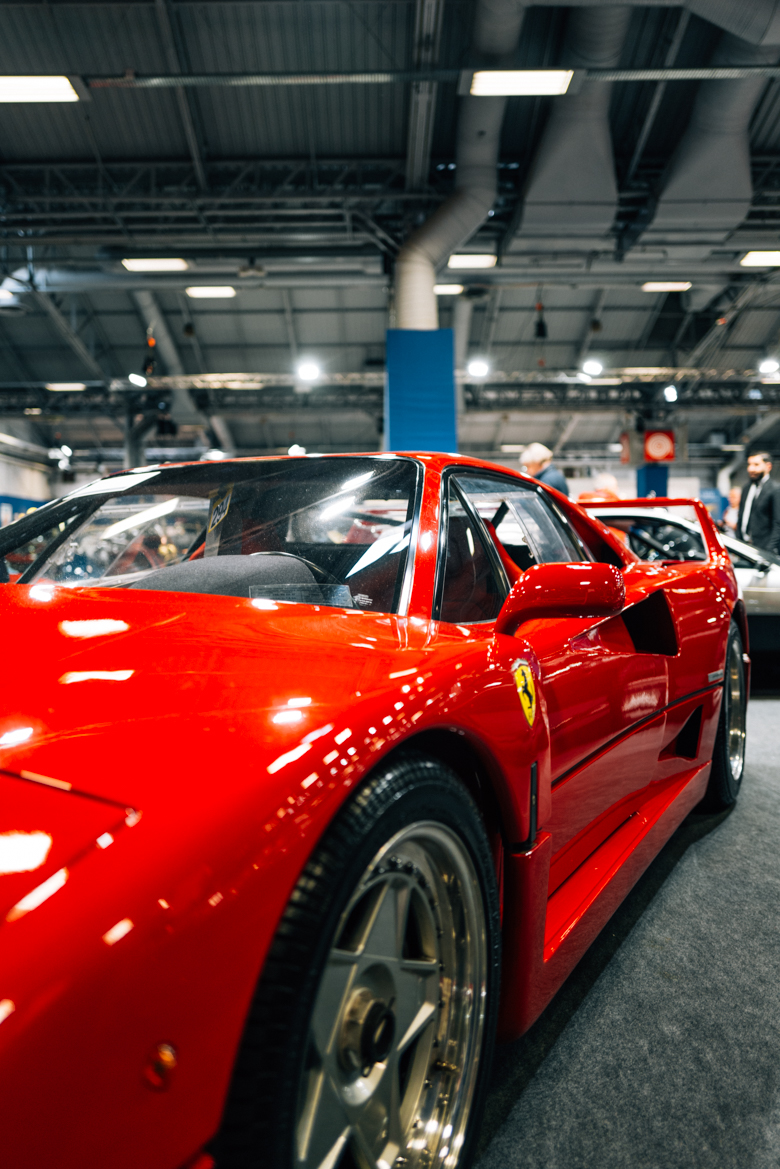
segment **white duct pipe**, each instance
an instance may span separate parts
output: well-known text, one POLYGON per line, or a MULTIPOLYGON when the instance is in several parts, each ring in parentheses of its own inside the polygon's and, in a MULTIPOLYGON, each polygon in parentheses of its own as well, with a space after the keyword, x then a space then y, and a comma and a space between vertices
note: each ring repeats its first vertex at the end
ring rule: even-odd
MULTIPOLYGON (((718 233, 718 238, 739 225, 748 213, 753 193, 750 161, 749 126, 753 111, 766 85, 766 78, 749 78, 735 81, 707 81, 700 86, 688 126, 671 159, 663 192, 650 228, 644 236, 646 241, 660 235, 695 230, 718 233)), ((774 63, 778 56, 778 47, 752 45, 729 34, 724 34, 713 56, 712 65, 774 63)))
MULTIPOLYGON (((438 328, 438 314, 434 288, 436 268, 474 233, 487 216, 495 200, 501 127, 507 99, 503 97, 466 97, 459 98, 455 191, 427 222, 406 241, 397 258, 395 274, 395 312, 397 328, 427 330, 438 328)), ((474 49, 497 65, 515 51, 525 10, 517 0, 478 0, 473 39, 474 49)))
MULTIPOLYGON (((780 0, 689 0, 684 6, 694 14, 712 23, 726 31, 755 45, 771 45, 780 44, 780 0)), ((631 6, 677 8, 681 6, 679 0, 629 0, 631 6)), ((574 8, 591 6, 593 0, 567 0, 568 6, 574 8)), ((601 7, 613 7, 624 4, 627 0, 602 0, 601 7)), ((559 6, 560 0, 534 0, 534 4, 541 6, 559 6)))
MULTIPOLYGON (((558 98, 554 104, 530 173, 525 192, 521 236, 603 236, 610 230, 617 206, 618 194, 609 121, 609 107, 613 85, 587 81, 578 93, 558 98)), ((591 7, 574 10, 570 15, 561 59, 569 68, 617 68, 632 12, 626 5, 614 7, 591 7)))

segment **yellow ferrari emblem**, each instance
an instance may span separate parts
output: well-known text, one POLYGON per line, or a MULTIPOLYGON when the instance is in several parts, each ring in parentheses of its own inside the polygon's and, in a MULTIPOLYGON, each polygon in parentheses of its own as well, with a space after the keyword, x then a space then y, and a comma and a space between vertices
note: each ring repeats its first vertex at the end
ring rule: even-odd
POLYGON ((527 662, 520 662, 514 673, 515 680, 522 708, 530 727, 534 722, 536 711, 536 695, 534 679, 531 669, 527 662))

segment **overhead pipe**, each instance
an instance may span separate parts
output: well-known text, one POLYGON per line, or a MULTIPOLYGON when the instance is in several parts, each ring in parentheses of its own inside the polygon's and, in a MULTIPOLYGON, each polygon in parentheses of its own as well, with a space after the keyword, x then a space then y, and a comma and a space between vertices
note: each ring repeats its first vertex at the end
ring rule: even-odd
MULTIPOLYGON (((465 96, 460 98, 457 130, 455 191, 406 242, 397 256, 395 271, 395 322, 399 329, 431 330, 438 328, 438 313, 434 287, 437 267, 469 239, 486 218, 495 201, 501 128, 507 101, 507 97, 479 97, 465 96)), ((509 63, 517 45, 525 9, 518 0, 477 0, 473 41, 475 51, 494 67, 509 63)))
MULTIPOLYGON (((628 0, 631 7, 661 7, 674 8, 685 7, 692 13, 734 35, 755 45, 771 45, 780 44, 780 0, 688 0, 682 6, 678 0, 628 0)), ((593 0, 566 0, 569 7, 578 8, 591 6, 593 0)), ((601 6, 605 8, 623 6, 627 0, 603 0, 601 6)), ((534 0, 534 4, 540 6, 559 6, 560 0, 534 0)))
MULTIPOLYGON (((612 84, 586 81, 579 92, 555 100, 525 188, 521 236, 604 236, 611 228, 617 207, 618 192, 609 122, 609 108, 612 84)), ((566 67, 577 69, 617 67, 632 14, 629 5, 579 8, 570 13, 562 56, 566 67)))
MULTIPOLYGON (((708 81, 700 85, 688 126, 672 157, 653 221, 643 238, 644 242, 679 232, 714 232, 718 240, 741 223, 749 211, 753 191, 750 161, 749 126, 754 109, 766 85, 765 77, 734 81, 708 81)), ((727 32, 722 37, 714 54, 712 64, 755 64, 774 63, 780 54, 777 46, 751 44, 727 32)))

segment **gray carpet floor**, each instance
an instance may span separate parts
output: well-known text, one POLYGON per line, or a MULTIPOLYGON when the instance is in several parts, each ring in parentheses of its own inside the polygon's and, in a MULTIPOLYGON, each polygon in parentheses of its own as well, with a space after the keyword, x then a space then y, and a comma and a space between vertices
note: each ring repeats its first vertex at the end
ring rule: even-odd
POLYGON ((740 799, 734 811, 717 816, 691 815, 663 850, 530 1033, 498 1051, 477 1169, 778 1169, 780 1165, 780 749, 780 696, 754 696, 749 707, 747 765, 740 799))

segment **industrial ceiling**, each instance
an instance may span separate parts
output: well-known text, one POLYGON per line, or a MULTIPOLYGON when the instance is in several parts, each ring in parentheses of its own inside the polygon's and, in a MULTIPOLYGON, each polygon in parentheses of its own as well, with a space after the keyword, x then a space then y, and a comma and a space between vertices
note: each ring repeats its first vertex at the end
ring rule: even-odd
POLYGON ((780 266, 742 264, 747 253, 780 249, 780 6, 774 1, 693 0, 689 5, 526 6, 482 0, 118 0, 0 3, 0 75, 68 75, 81 101, 3 104, 0 125, 0 427, 0 453, 57 467, 47 449, 69 447, 71 469, 119 466, 128 458, 156 461, 215 448, 245 454, 276 452, 296 443, 314 451, 374 449, 381 445, 385 329, 411 323, 399 272, 430 227, 452 217, 468 176, 481 167, 481 195, 433 266, 439 283, 461 285, 462 293, 438 295, 438 324, 454 327, 461 388, 460 449, 510 460, 513 447, 540 438, 570 467, 610 466, 621 431, 660 420, 687 436, 686 470, 710 482, 742 442, 780 443, 780 381, 758 368, 780 345, 780 266), (564 96, 459 97, 470 70, 573 68, 576 82, 564 96), (185 260, 179 271, 131 272, 122 260, 185 260), (496 258, 491 268, 447 268, 449 251, 496 258), (495 128, 467 139, 469 110, 477 108, 495 128), (495 45, 485 31, 488 9, 509 23, 495 45), (305 383, 295 372, 304 358, 319 365, 320 377, 305 383), (235 289, 231 297, 191 296, 209 286, 235 289), (588 381, 580 373, 587 356, 604 367, 588 381), (486 360, 486 376, 465 372, 474 355, 486 360), (148 369, 143 393, 127 380, 148 369), (671 282, 680 288, 652 291, 642 286, 671 282), (86 389, 49 390, 65 382, 86 389))

